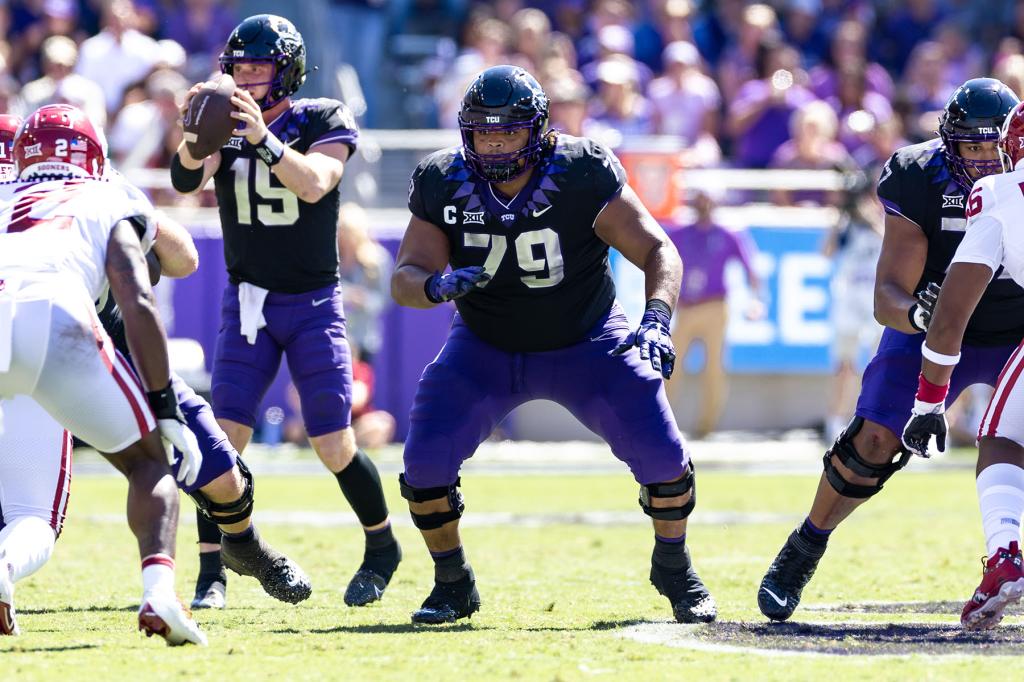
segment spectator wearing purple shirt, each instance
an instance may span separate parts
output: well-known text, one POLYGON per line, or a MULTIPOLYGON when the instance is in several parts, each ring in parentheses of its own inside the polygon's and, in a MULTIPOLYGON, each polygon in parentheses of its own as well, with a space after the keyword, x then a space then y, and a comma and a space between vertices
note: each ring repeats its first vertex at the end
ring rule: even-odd
MULTIPOLYGON (((723 362, 723 354, 728 317, 725 276, 726 266, 731 260, 739 260, 746 272, 749 283, 756 296, 761 284, 752 267, 752 255, 749 247, 740 236, 712 221, 714 202, 708 194, 699 191, 692 201, 697 216, 694 224, 670 232, 670 238, 683 259, 683 278, 672 337, 679 359, 684 358, 692 341, 701 340, 704 346, 706 361, 702 376, 702 400, 696 427, 696 437, 701 438, 715 429, 726 399, 727 379, 723 362)), ((669 384, 669 397, 678 413, 681 394, 681 371, 677 371, 669 384)), ((749 318, 761 315, 759 300, 757 306, 747 310, 749 318)))
POLYGON ((190 81, 203 80, 218 69, 217 58, 224 47, 224 36, 229 35, 238 23, 239 17, 233 5, 227 6, 214 0, 186 0, 182 3, 174 3, 173 8, 166 8, 162 23, 162 37, 174 40, 185 49, 188 59, 185 71, 190 81))
POLYGON ((841 66, 838 71, 838 86, 836 95, 826 100, 838 116, 839 124, 839 140, 850 154, 854 154, 860 147, 867 143, 867 138, 875 125, 890 120, 894 115, 892 107, 888 99, 878 93, 867 90, 865 64, 861 62, 849 62, 841 66))
POLYGON ((810 73, 810 88, 819 99, 827 99, 838 95, 838 67, 851 63, 864 63, 865 90, 878 93, 885 98, 890 98, 894 91, 893 81, 886 69, 878 63, 868 61, 866 44, 867 36, 867 28, 860 22, 847 20, 839 24, 832 39, 831 48, 827 62, 812 69, 810 73))
POLYGON ((782 43, 770 41, 762 46, 759 52, 759 78, 744 84, 729 109, 726 127, 734 140, 733 157, 737 166, 745 168, 765 168, 778 148, 790 138, 789 123, 793 113, 817 98, 799 82, 802 72, 798 70, 799 56, 794 49, 782 43))
MULTIPOLYGON (((791 122, 792 139, 780 146, 773 157, 770 166, 774 168, 800 170, 841 170, 852 169, 854 163, 844 148, 837 140, 838 120, 830 106, 820 100, 809 104, 794 115, 791 122)), ((779 189, 773 192, 773 201, 780 205, 835 205, 839 198, 836 193, 817 190, 792 191, 779 189)))

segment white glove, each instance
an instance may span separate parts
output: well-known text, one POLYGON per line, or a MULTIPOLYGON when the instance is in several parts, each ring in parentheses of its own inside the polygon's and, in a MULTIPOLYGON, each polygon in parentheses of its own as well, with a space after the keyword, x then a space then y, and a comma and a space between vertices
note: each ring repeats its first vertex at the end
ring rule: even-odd
POLYGON ((168 461, 173 469, 176 458, 174 450, 181 452, 181 461, 177 475, 177 480, 185 485, 190 486, 195 483, 201 468, 203 457, 196 437, 185 424, 177 419, 158 419, 158 426, 161 437, 169 443, 172 447, 168 454, 168 461))

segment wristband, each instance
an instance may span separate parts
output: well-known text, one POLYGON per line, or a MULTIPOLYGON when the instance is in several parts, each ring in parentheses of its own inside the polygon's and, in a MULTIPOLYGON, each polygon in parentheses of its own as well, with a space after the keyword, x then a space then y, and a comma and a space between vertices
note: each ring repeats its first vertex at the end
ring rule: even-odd
POLYGON ((942 354, 932 350, 924 343, 921 348, 922 357, 936 364, 946 366, 955 366, 960 360, 962 354, 950 355, 942 354))
POLYGON ((172 185, 178 192, 186 193, 191 192, 199 188, 204 176, 204 166, 202 165, 196 169, 188 169, 182 165, 179 154, 175 153, 171 160, 170 173, 172 185))
POLYGON ((919 332, 927 332, 927 326, 924 318, 925 312, 919 304, 915 303, 908 310, 908 319, 911 326, 919 332))
POLYGON ((652 319, 660 323, 667 329, 670 325, 672 311, 669 305, 661 299, 654 298, 647 301, 645 308, 644 318, 654 318, 652 319))
POLYGON ((163 389, 156 391, 150 391, 146 393, 147 401, 157 420, 168 419, 176 419, 178 411, 178 403, 176 395, 171 382, 163 389))
POLYGON ((938 385, 931 382, 921 373, 919 376, 919 384, 916 396, 916 400, 925 403, 933 404, 938 403, 944 403, 949 389, 949 385, 938 385))
POLYGON ((272 167, 281 161, 284 155, 285 145, 274 135, 268 131, 267 135, 263 139, 260 143, 255 146, 255 151, 257 155, 267 166, 272 167))
POLYGON ((434 296, 432 292, 435 281, 441 277, 440 273, 434 273, 425 280, 424 285, 424 293, 427 299, 432 303, 439 304, 443 302, 443 300, 434 296))

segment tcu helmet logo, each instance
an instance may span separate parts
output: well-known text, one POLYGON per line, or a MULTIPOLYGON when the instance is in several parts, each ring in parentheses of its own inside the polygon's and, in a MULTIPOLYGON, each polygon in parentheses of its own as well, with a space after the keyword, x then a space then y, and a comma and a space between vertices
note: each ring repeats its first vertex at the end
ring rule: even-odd
POLYGON ((496 116, 486 116, 485 119, 487 123, 500 123, 501 121, 500 117, 496 116))

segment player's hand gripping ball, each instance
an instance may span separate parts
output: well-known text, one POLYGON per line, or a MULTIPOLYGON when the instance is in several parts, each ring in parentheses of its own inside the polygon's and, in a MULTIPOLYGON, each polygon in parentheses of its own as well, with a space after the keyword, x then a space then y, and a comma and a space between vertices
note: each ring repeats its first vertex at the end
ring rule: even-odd
POLYGON ((230 114, 236 126, 231 135, 242 136, 252 145, 259 145, 268 134, 268 129, 263 117, 263 113, 259 105, 247 90, 240 88, 236 88, 230 101, 235 110, 230 114))
POLYGON ((228 74, 222 74, 216 79, 194 86, 187 95, 182 119, 183 135, 189 154, 196 159, 202 159, 217 151, 229 141, 237 123, 232 115, 235 111, 235 105, 231 102, 236 89, 233 78, 228 74))

